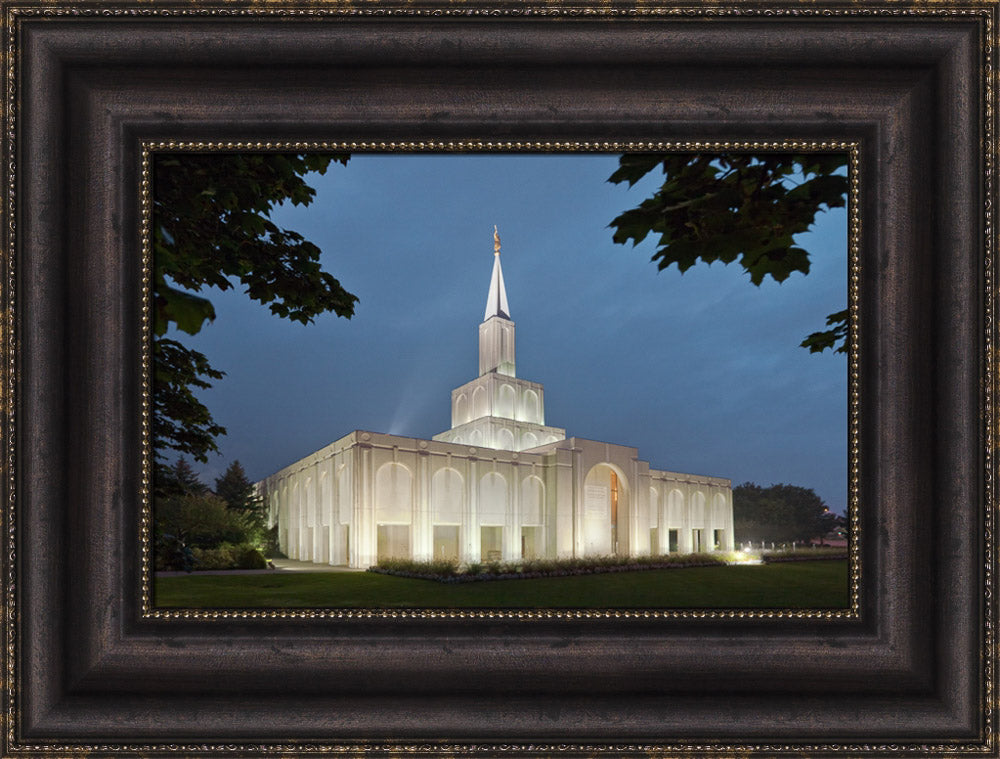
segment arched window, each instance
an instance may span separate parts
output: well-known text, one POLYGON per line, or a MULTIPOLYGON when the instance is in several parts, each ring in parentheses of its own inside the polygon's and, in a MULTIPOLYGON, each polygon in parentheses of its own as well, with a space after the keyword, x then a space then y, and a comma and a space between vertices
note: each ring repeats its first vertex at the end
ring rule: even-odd
POLYGON ((539 477, 532 475, 522 479, 520 496, 521 502, 521 521, 523 526, 535 526, 543 524, 543 510, 545 489, 544 484, 539 477))
POLYGON ((300 512, 301 514, 300 489, 298 482, 294 482, 291 488, 289 504, 289 515, 287 541, 286 552, 290 558, 295 559, 300 558, 299 551, 299 539, 301 528, 300 512))
POLYGON ((619 469, 605 462, 593 465, 584 478, 583 499, 583 526, 584 555, 609 555, 627 551, 626 532, 624 526, 628 524, 629 504, 628 484, 619 469))
POLYGON ((400 463, 388 463, 381 466, 377 472, 375 482, 375 500, 376 522, 382 524, 409 524, 412 516, 412 478, 408 469, 400 463))
POLYGON ((728 522, 728 509, 725 496, 720 493, 716 493, 713 497, 712 517, 713 525, 716 529, 725 527, 728 522))
POLYGON ((452 468, 444 468, 434 473, 431 482, 431 520, 433 524, 461 524, 463 520, 464 508, 464 492, 463 479, 460 473, 452 468))
POLYGON ((454 422, 456 425, 466 423, 469 419, 468 398, 465 393, 460 393, 456 399, 455 404, 454 422))
POLYGON ((475 388, 473 395, 473 419, 480 418, 488 415, 487 395, 485 389, 481 386, 475 388))
POLYGON ((524 433, 522 437, 521 449, 523 450, 533 448, 539 445, 537 436, 532 432, 529 431, 524 433))
POLYGON ((504 525, 506 519, 508 494, 507 483, 503 476, 495 472, 489 472, 481 478, 479 486, 479 502, 478 507, 480 525, 504 525))
POLYGON ((535 423, 541 423, 539 411, 539 403, 538 394, 532 390, 525 390, 523 394, 522 407, 523 420, 535 423))
POLYGON ((685 522, 683 510, 684 510, 684 497, 682 492, 678 489, 672 489, 669 493, 667 499, 667 527, 672 528, 678 528, 683 527, 685 522))
POLYGON ((306 524, 310 527, 316 526, 316 503, 314 481, 312 477, 307 477, 305 481, 304 489, 303 493, 306 506, 306 524))
POLYGON ((513 387, 507 383, 500 386, 498 394, 498 403, 495 415, 505 418, 514 418, 514 409, 515 393, 513 387))
POLYGON ((291 495, 289 505, 289 514, 290 522, 297 527, 299 523, 300 503, 299 496, 300 490, 298 482, 294 482, 291 489, 291 495))
POLYGON ((353 505, 353 498, 351 480, 351 471, 346 464, 338 468, 337 478, 338 496, 339 518, 340 524, 350 524, 352 519, 353 505))
POLYGON ((701 491, 697 491, 692 496, 691 503, 690 526, 695 529, 699 529, 705 527, 705 504, 706 500, 705 496, 701 491))
POLYGON ((331 478, 324 463, 324 469, 320 475, 320 481, 318 497, 318 506, 320 522, 321 526, 329 526, 331 523, 333 504, 331 482, 331 478))
POLYGON ((505 428, 503 428, 498 431, 496 438, 496 448, 506 450, 514 450, 514 437, 512 431, 505 428))
POLYGON ((649 527, 657 527, 659 519, 658 498, 658 492, 655 487, 649 487, 649 527))

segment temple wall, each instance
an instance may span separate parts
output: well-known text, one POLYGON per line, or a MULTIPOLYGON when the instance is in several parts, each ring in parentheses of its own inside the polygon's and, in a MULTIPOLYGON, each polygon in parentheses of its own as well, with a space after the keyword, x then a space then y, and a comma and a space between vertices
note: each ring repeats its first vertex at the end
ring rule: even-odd
POLYGON ((262 481, 258 487, 268 506, 269 524, 278 524, 280 546, 291 559, 365 568, 378 562, 379 557, 442 558, 468 563, 536 557, 561 557, 618 554, 638 555, 734 549, 731 481, 651 469, 634 448, 571 438, 527 454, 366 432, 355 432, 262 481))

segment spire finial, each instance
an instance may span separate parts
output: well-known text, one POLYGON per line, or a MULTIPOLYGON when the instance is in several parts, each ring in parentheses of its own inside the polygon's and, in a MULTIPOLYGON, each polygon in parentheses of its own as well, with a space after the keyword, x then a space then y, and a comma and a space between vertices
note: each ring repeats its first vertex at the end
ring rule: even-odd
POLYGON ((494 316, 500 316, 509 320, 509 310, 500 261, 500 239, 496 224, 494 230, 494 261, 490 283, 489 293, 484 316, 484 322, 494 316))

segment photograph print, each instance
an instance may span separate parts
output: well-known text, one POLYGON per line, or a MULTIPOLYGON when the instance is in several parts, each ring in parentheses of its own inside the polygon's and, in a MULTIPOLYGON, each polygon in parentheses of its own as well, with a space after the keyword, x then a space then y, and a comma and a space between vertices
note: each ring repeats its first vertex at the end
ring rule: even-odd
POLYGON ((848 232, 850 155, 830 152, 376 154, 152 152, 153 605, 163 608, 717 608, 834 609, 850 607, 851 525, 848 462, 848 232))

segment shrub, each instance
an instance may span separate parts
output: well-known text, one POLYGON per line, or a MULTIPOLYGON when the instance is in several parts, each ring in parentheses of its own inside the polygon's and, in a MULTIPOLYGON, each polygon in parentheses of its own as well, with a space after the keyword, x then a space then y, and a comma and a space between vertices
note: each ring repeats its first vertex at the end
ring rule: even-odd
POLYGON ((214 548, 193 548, 191 552, 195 555, 195 570, 223 570, 236 568, 234 548, 231 544, 224 543, 214 548))
POLYGON ((447 559, 438 559, 430 562, 428 568, 430 573, 443 576, 453 576, 458 570, 458 564, 457 560, 447 559))
POLYGON ((261 550, 252 545, 245 544, 234 548, 234 557, 236 568, 243 569, 266 569, 268 565, 267 559, 261 550))
POLYGON ((720 554, 704 553, 700 554, 673 554, 639 557, 609 556, 557 559, 536 559, 505 562, 494 560, 485 563, 475 562, 462 567, 452 560, 438 560, 426 562, 400 558, 380 560, 372 569, 387 573, 421 577, 446 581, 465 581, 490 579, 498 577, 533 577, 573 573, 608 572, 630 569, 653 569, 685 566, 724 565, 727 557, 720 554))
POLYGON ((378 561, 377 566, 382 569, 400 573, 429 573, 430 562, 420 562, 405 558, 383 558, 378 561))
POLYGON ((224 543, 212 548, 196 548, 192 549, 195 561, 195 570, 266 569, 267 560, 259 549, 248 543, 236 545, 224 543))
POLYGON ((263 545, 262 552, 266 558, 289 558, 280 549, 278 534, 278 527, 276 523, 272 528, 266 530, 262 541, 263 545))
POLYGON ((762 551, 762 558, 765 563, 786 561, 815 560, 846 557, 848 553, 847 547, 837 547, 821 546, 823 547, 801 548, 786 550, 762 551))
POLYGON ((793 557, 800 556, 804 557, 834 555, 841 555, 847 553, 847 547, 821 546, 814 546, 810 547, 800 547, 792 549, 787 549, 765 550, 761 551, 763 556, 788 557, 793 557))
POLYGON ((170 535, 191 547, 210 548, 226 543, 237 544, 251 542, 253 526, 245 516, 227 508, 223 500, 215 496, 190 494, 167 498, 157 499, 154 505, 154 517, 157 534, 170 535))
POLYGON ((159 571, 193 571, 195 563, 193 552, 183 541, 177 539, 172 535, 159 535, 154 546, 154 570, 159 571))

